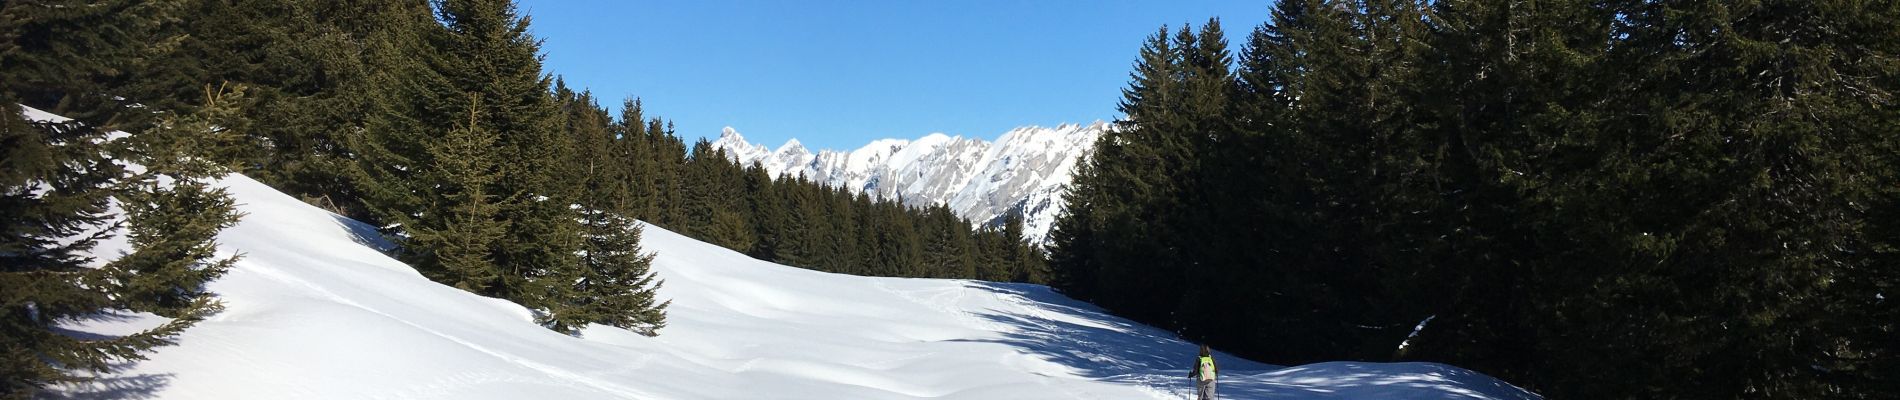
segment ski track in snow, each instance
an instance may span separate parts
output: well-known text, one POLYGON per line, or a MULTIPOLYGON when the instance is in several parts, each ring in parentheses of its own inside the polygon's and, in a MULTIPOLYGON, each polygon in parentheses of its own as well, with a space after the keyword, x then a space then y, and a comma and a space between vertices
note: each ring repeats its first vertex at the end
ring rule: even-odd
MULTIPOLYGON (((91 383, 55 386, 43 398, 257 399, 757 399, 1012 399, 1016 398, 1177 399, 1190 396, 1185 375, 1196 348, 1166 331, 1130 322, 1036 285, 959 280, 875 278, 823 273, 768 263, 648 225, 641 245, 658 255, 652 267, 665 281, 659 297, 672 300, 667 327, 651 338, 596 324, 571 337, 539 327, 525 307, 436 284, 377 250, 385 244, 370 227, 309 206, 239 174, 218 181, 238 200, 243 221, 219 235, 219 254, 244 254, 227 275, 209 285, 227 308, 183 333, 175 346, 157 348, 145 361, 126 364, 91 383)), ((1472 371, 1431 363, 1322 363, 1283 369, 1222 354, 1215 354, 1223 369, 1223 398, 1293 398, 1534 399, 1538 396, 1472 371)), ((164 321, 149 314, 120 313, 61 325, 80 334, 123 335, 164 321)), ((93 254, 103 259, 118 255, 124 240, 106 240, 93 254)))

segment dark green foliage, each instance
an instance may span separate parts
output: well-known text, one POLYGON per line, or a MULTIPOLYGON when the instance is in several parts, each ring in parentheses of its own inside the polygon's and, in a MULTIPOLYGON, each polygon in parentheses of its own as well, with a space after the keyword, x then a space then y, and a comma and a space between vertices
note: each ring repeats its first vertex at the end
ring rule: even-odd
POLYGON ((1218 82, 1225 70, 1218 35, 1162 32, 1144 44, 1122 107, 1131 120, 1099 142, 1090 162, 1078 169, 1052 236, 1052 278, 1063 292, 1237 352, 1284 364, 1336 359, 1441 361, 1469 367, 1559 398, 1877 398, 1891 395, 1900 358, 1894 347, 1895 199, 1900 119, 1894 110, 1900 31, 1892 25, 1900 7, 1845 1, 1682 2, 1290 0, 1277 3, 1272 21, 1254 31, 1230 81, 1218 82), (1429 316, 1432 322, 1401 350, 1409 329, 1429 316))
POLYGON ((163 116, 151 127, 122 140, 124 148, 113 152, 114 157, 141 165, 145 171, 122 178, 116 200, 124 211, 126 236, 132 250, 105 266, 117 287, 113 296, 123 307, 175 318, 193 318, 213 311, 216 305, 206 304, 211 295, 202 286, 220 276, 237 260, 234 256, 215 261, 216 234, 238 221, 234 202, 223 188, 213 188, 210 181, 230 171, 214 154, 238 145, 242 134, 231 130, 223 123, 239 116, 240 95, 212 94, 195 114, 179 117, 163 116))
POLYGON ((168 34, 162 29, 179 4, 172 2, 0 2, 0 64, 8 71, 0 80, 0 278, 0 398, 28 398, 43 385, 88 380, 75 372, 103 373, 122 363, 142 360, 145 350, 169 344, 177 334, 220 308, 203 286, 223 273, 236 258, 215 259, 213 237, 237 220, 232 199, 207 181, 222 175, 238 136, 241 96, 210 90, 189 114, 129 106, 136 101, 111 95, 113 86, 164 46, 147 41, 168 34), (171 318, 164 325, 116 338, 76 335, 57 329, 58 325, 125 312, 148 312, 171 318), (23 105, 36 106, 76 117, 67 123, 27 119, 23 105), (93 254, 96 244, 122 231, 128 248, 121 254, 93 254), (114 139, 105 132, 122 128, 133 134, 114 139), (110 201, 122 204, 123 215, 109 213, 110 201), (120 161, 138 164, 140 168, 126 168, 120 161))
POLYGON ((650 269, 653 254, 642 252, 638 244, 642 228, 632 220, 609 212, 595 210, 584 217, 584 226, 588 233, 585 239, 585 253, 582 258, 583 273, 574 290, 580 294, 566 316, 576 321, 593 322, 625 329, 648 336, 656 336, 658 330, 665 326, 665 310, 671 301, 659 302, 655 296, 662 283, 650 269))
MULTIPOLYGON (((106 93, 116 80, 122 80, 132 70, 141 67, 140 57, 161 48, 144 44, 179 39, 165 30, 165 22, 177 15, 183 1, 124 1, 56 1, 10 2, 0 5, 0 67, 7 71, 6 88, 15 102, 71 118, 92 126, 114 127, 118 119, 144 119, 122 113, 131 106, 128 102, 106 93)), ((188 83, 191 88, 200 88, 206 81, 188 83)))
POLYGON ((0 169, 5 195, 0 198, 4 237, 0 237, 0 265, 6 268, 0 274, 0 303, 5 309, 0 346, 5 361, 0 362, 0 397, 26 399, 42 385, 82 380, 67 369, 103 370, 116 361, 141 359, 141 351, 169 343, 168 339, 193 322, 186 317, 153 330, 112 340, 86 340, 59 334, 51 329, 58 322, 99 314, 117 306, 110 297, 111 291, 97 287, 117 271, 88 268, 94 259, 87 254, 105 233, 97 232, 114 218, 106 211, 113 194, 112 182, 125 174, 124 169, 109 160, 103 144, 104 132, 80 123, 49 123, 28 121, 18 103, 11 100, 0 104, 0 150, 6 167, 0 169), (83 239, 66 244, 62 239, 75 237, 83 239))
POLYGON ((633 189, 635 161, 620 137, 613 130, 614 122, 605 110, 598 106, 589 92, 573 93, 557 82, 556 98, 566 117, 566 131, 573 136, 575 154, 569 158, 579 181, 578 203, 583 238, 578 275, 572 278, 574 295, 554 314, 558 325, 572 327, 591 322, 630 330, 648 336, 655 336, 665 325, 665 309, 670 302, 660 302, 654 297, 661 283, 649 269, 654 255, 643 253, 639 245, 641 227, 625 215, 636 197, 633 189))
POLYGON ((445 1, 435 4, 436 15, 421 14, 424 24, 412 25, 365 44, 366 62, 381 66, 360 83, 376 88, 362 129, 342 138, 353 159, 348 175, 365 208, 384 224, 401 247, 395 253, 430 278, 476 293, 508 299, 540 311, 540 321, 554 330, 572 332, 587 323, 601 323, 651 335, 664 324, 664 304, 653 299, 657 282, 638 246, 639 230, 625 215, 647 212, 655 182, 656 142, 640 119, 638 105, 627 108, 635 122, 615 123, 587 92, 575 92, 541 74, 537 41, 527 34, 527 23, 508 1, 445 1))
POLYGON ((831 272, 878 276, 929 277, 1045 282, 1047 278, 1041 252, 1021 238, 1019 216, 1009 233, 990 228, 978 229, 942 205, 918 209, 810 181, 802 177, 772 178, 761 166, 741 166, 703 140, 694 144, 688 154, 682 141, 656 119, 644 125, 630 122, 642 117, 641 103, 628 101, 616 126, 624 144, 614 145, 636 155, 628 164, 635 165, 626 213, 706 242, 717 244, 768 261, 831 272))
POLYGON ((419 182, 431 182, 420 195, 431 200, 432 208, 422 212, 423 218, 391 218, 403 222, 405 260, 436 281, 468 291, 489 296, 500 296, 506 272, 494 262, 496 248, 506 233, 507 223, 498 218, 502 204, 518 202, 524 194, 498 192, 496 187, 503 159, 495 145, 498 135, 482 125, 478 112, 479 98, 471 95, 469 115, 464 122, 423 146, 431 163, 420 170, 419 182))
MULTIPOLYGON (((560 131, 561 116, 550 93, 550 81, 540 72, 539 42, 527 34, 528 20, 516 15, 513 3, 505 0, 448 0, 437 3, 438 15, 448 30, 442 45, 442 75, 449 85, 439 89, 475 95, 480 102, 453 102, 449 108, 455 115, 475 114, 481 128, 495 133, 494 145, 501 161, 491 191, 505 201, 498 203, 496 219, 505 223, 501 239, 494 244, 491 257, 503 274, 490 293, 535 308, 556 312, 575 295, 566 283, 575 273, 581 237, 577 213, 572 207, 575 189, 569 164, 562 157, 572 153, 572 137, 560 131)), ((547 323, 560 321, 559 316, 545 315, 547 323)))
POLYGON ((160 118, 153 128, 108 143, 103 130, 75 122, 29 122, 13 99, 0 97, 0 125, 5 157, 4 238, 0 238, 5 268, 0 274, 0 304, 7 308, 1 326, 5 361, 0 361, 0 397, 24 398, 45 384, 86 380, 72 371, 104 372, 121 362, 142 360, 146 349, 169 344, 174 336, 220 308, 203 284, 220 276, 237 260, 233 257, 215 259, 215 234, 237 221, 234 203, 222 189, 211 188, 208 180, 223 174, 225 166, 209 157, 231 133, 219 129, 216 122, 236 112, 229 104, 214 104, 191 116, 160 118), (64 334, 54 326, 114 312, 149 312, 173 319, 162 325, 130 335, 108 338, 91 338, 64 334), (88 252, 117 227, 123 227, 129 251, 99 265, 88 252), (144 165, 143 172, 130 173, 110 159, 126 160, 144 165), (116 200, 126 210, 122 220, 107 211, 108 200, 116 200))

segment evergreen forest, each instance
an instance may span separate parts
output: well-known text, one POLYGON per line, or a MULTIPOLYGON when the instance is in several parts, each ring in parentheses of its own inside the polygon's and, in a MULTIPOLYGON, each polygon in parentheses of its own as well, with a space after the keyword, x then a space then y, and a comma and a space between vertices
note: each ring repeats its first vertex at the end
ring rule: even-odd
POLYGON ((1553 398, 1889 398, 1900 391, 1900 308, 1893 299, 1900 284, 1900 103, 1900 4, 1856 1, 1675 1, 1281 0, 1235 51, 1218 20, 1154 32, 1141 46, 1120 104, 1122 128, 1099 139, 1090 162, 1080 167, 1051 239, 1050 264, 1055 288, 1118 313, 1263 362, 1290 365, 1329 360, 1442 361, 1496 376, 1553 398))

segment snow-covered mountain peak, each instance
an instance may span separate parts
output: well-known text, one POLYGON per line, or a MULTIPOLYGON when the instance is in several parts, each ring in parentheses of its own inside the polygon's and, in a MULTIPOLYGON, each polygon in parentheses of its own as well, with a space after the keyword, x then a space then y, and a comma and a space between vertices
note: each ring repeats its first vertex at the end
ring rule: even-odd
POLYGON ((798 154, 809 153, 809 151, 795 138, 789 140, 778 148, 774 153, 787 154, 798 154))
POLYGON ((723 128, 720 136, 710 144, 715 149, 723 149, 727 152, 732 154, 745 153, 747 158, 759 158, 770 154, 771 150, 762 145, 756 145, 748 143, 744 136, 735 128, 729 126, 723 128))
POLYGON ((764 147, 746 142, 742 136, 724 134, 713 144, 742 164, 761 163, 773 176, 800 176, 837 187, 850 188, 885 200, 901 200, 912 205, 944 204, 977 224, 1000 224, 1005 216, 1016 213, 1023 217, 1025 238, 1042 243, 1060 208, 1060 197, 1075 163, 1088 152, 1096 138, 1113 126, 1104 121, 1087 124, 1061 124, 1054 127, 1024 126, 1006 132, 994 142, 937 132, 913 140, 879 139, 852 151, 818 150, 815 154, 794 139, 773 151, 763 151, 764 147))

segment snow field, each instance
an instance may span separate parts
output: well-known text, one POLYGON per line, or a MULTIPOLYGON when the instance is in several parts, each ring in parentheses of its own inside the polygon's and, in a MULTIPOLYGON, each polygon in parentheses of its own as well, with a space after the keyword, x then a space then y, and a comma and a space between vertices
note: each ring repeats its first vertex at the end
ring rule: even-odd
MULTIPOLYGON (((387 246, 370 227, 312 207, 241 175, 231 175, 220 182, 237 198, 245 218, 220 236, 220 250, 244 258, 212 287, 227 309, 182 334, 178 345, 157 349, 148 361, 129 364, 90 384, 57 387, 50 398, 273 399, 494 399, 547 398, 704 399, 1069 398, 1090 399, 1187 398, 1186 372, 1196 347, 1158 329, 1132 323, 1033 285, 957 280, 874 278, 822 273, 763 262, 648 225, 642 245, 659 254, 653 266, 665 281, 660 297, 673 300, 668 325, 655 339, 604 326, 591 326, 575 338, 534 325, 527 308, 436 284, 376 249, 387 246)), ((1479 374, 1439 364, 1326 363, 1284 369, 1221 355, 1224 398, 1368 398, 1516 399, 1536 396, 1479 374)), ((67 325, 79 334, 119 335, 157 322, 151 315, 112 315, 67 325)), ((103 258, 117 253, 110 244, 97 250, 103 258)))

